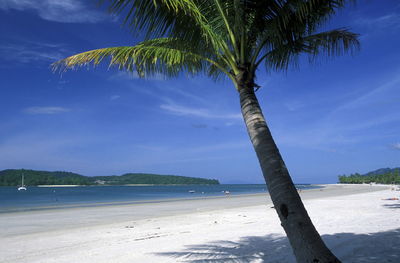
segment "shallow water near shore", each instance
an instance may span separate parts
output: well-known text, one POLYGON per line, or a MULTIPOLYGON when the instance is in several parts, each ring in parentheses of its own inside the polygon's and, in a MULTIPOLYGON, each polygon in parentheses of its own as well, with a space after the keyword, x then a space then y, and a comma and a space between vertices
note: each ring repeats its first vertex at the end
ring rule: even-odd
MULTIPOLYGON (((178 199, 194 199, 223 196, 229 192, 229 195, 254 194, 267 192, 266 185, 262 184, 245 184, 223 185, 184 185, 154 186, 93 186, 71 187, 28 187, 28 191, 19 191, 14 187, 0 187, 0 213, 10 212, 60 208, 117 204, 133 202, 137 203, 146 202, 157 200, 178 199)), ((312 185, 295 185, 299 189, 310 189, 319 187, 312 185)))

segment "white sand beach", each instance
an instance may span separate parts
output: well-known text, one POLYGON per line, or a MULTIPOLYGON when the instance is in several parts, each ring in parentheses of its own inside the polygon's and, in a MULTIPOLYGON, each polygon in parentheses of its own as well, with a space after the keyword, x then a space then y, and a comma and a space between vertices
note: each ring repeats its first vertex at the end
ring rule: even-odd
MULTIPOLYGON (((232 196, 199 200, 157 202, 144 204, 108 205, 98 207, 6 213, 0 214, 0 262, 97 262, 271 262, 294 262, 291 250, 268 196, 264 195, 232 196)), ((332 251, 344 262, 400 262, 400 201, 386 199, 400 196, 400 192, 390 190, 389 186, 349 185, 328 185, 322 189, 309 190, 300 192, 305 205, 316 227, 332 251)))

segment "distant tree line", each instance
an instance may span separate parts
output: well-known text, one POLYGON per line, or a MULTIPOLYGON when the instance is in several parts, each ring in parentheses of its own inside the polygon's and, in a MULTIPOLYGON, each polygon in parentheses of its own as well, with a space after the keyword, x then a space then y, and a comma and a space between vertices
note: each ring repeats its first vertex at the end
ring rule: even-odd
POLYGON ((53 172, 45 171, 28 170, 22 169, 9 169, 0 171, 0 186, 15 186, 21 184, 21 178, 23 173, 24 177, 24 184, 29 186, 42 185, 91 185, 91 180, 87 177, 74 173, 70 172, 58 171, 53 172))
POLYGON ((385 172, 382 173, 372 172, 362 175, 358 173, 347 175, 343 175, 339 176, 339 182, 342 183, 357 184, 368 183, 393 184, 400 184, 400 168, 396 168, 394 169, 385 169, 385 172))
POLYGON ((219 180, 169 175, 148 174, 140 173, 131 173, 118 176, 100 176, 90 177, 70 172, 58 171, 54 172, 19 169, 9 169, 0 171, 0 186, 16 186, 21 184, 22 173, 24 176, 24 184, 29 186, 44 185, 115 185, 138 184, 154 184, 159 185, 182 184, 219 184, 219 180))
POLYGON ((188 177, 171 175, 146 174, 136 173, 129 173, 119 176, 96 176, 92 178, 99 183, 103 181, 107 184, 113 185, 134 184, 162 184, 160 185, 167 184, 219 184, 219 181, 215 179, 209 179, 188 177))

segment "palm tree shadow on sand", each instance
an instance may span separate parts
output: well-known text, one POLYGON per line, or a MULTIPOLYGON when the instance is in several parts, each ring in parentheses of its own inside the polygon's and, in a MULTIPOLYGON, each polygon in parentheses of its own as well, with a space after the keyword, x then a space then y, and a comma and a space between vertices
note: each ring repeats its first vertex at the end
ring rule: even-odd
MULTIPOLYGON (((220 262, 237 263, 263 262, 270 263, 294 263, 295 259, 293 255, 288 256, 287 251, 291 249, 286 237, 273 235, 262 236, 244 237, 237 241, 228 241, 224 240, 216 241, 205 244, 192 245, 188 246, 182 251, 157 253, 156 254, 162 256, 175 258, 177 262, 208 263, 220 262)), ((331 235, 323 235, 322 237, 327 244, 339 258, 342 262, 367 263, 400 262, 400 228, 389 231, 366 234, 342 233, 331 235)))

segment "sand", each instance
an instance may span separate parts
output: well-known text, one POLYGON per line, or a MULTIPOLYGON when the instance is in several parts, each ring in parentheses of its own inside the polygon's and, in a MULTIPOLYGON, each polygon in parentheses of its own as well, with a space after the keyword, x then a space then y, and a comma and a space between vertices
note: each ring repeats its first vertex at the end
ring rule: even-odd
MULTIPOLYGON (((181 201, 173 200, 141 204, 107 205, 94 207, 61 209, 0 214, 0 262, 169 262, 295 262, 292 252, 267 194, 260 195, 234 196, 197 200, 181 201)), ((322 189, 310 190, 300 192, 306 207, 316 227, 332 251, 344 262, 400 262, 400 201, 384 199, 400 196, 400 192, 392 191, 386 186, 352 185, 329 185, 322 189)))

